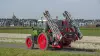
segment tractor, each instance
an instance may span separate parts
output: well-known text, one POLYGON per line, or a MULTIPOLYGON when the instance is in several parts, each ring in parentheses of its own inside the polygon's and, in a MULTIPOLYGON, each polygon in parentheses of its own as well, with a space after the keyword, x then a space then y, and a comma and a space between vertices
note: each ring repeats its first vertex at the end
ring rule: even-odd
POLYGON ((71 47, 71 43, 79 39, 82 39, 82 35, 80 38, 80 35, 77 29, 78 28, 74 26, 70 23, 72 22, 70 15, 67 11, 64 11, 63 15, 65 18, 65 20, 56 20, 52 19, 50 14, 49 11, 45 11, 43 14, 46 19, 47 20, 38 20, 38 22, 36 26, 37 27, 32 27, 33 31, 31 35, 32 36, 27 36, 26 40, 25 44, 26 43, 27 48, 32 49, 34 48, 34 44, 37 44, 39 48, 39 49, 44 50, 48 49, 50 45, 52 48, 56 48, 60 49, 64 47, 71 47))

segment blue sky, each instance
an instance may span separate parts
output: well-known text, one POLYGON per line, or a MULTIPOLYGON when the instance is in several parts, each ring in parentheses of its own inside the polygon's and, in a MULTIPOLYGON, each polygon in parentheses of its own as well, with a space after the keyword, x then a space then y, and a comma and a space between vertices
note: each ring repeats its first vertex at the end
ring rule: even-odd
POLYGON ((45 10, 49 10, 53 18, 56 18, 54 17, 59 16, 60 20, 62 17, 62 13, 66 10, 70 12, 73 18, 77 18, 92 19, 100 19, 100 0, 0 0, 0 18, 11 18, 14 11, 14 14, 19 18, 39 18, 44 15, 42 14, 45 10))

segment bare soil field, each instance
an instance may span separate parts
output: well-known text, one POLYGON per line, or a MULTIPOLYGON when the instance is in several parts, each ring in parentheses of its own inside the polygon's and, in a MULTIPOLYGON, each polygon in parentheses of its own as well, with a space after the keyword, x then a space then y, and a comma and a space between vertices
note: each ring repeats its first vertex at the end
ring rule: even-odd
POLYGON ((100 37, 94 36, 84 36, 82 39, 72 43, 72 45, 71 43, 72 47, 80 48, 85 49, 100 49, 100 37))

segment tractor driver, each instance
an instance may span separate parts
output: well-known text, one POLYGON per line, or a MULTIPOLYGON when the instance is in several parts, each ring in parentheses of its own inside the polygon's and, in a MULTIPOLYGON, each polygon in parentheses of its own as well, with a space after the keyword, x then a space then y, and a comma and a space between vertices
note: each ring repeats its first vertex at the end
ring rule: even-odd
POLYGON ((37 40, 38 35, 38 31, 36 29, 35 30, 33 26, 32 28, 33 30, 32 34, 31 34, 35 41, 37 40))

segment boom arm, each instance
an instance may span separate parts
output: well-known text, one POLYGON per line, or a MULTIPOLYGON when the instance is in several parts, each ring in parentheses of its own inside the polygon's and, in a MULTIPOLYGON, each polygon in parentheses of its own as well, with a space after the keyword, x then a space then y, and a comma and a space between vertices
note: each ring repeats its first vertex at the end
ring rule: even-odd
POLYGON ((67 21, 68 19, 68 23, 71 23, 72 20, 70 19, 72 19, 70 13, 66 11, 64 11, 63 16, 64 16, 67 21))
POLYGON ((59 30, 58 27, 58 26, 53 20, 51 17, 51 16, 47 10, 46 12, 45 10, 44 15, 47 20, 47 22, 49 26, 52 31, 53 37, 54 37, 60 41, 62 37, 62 35, 59 30))

